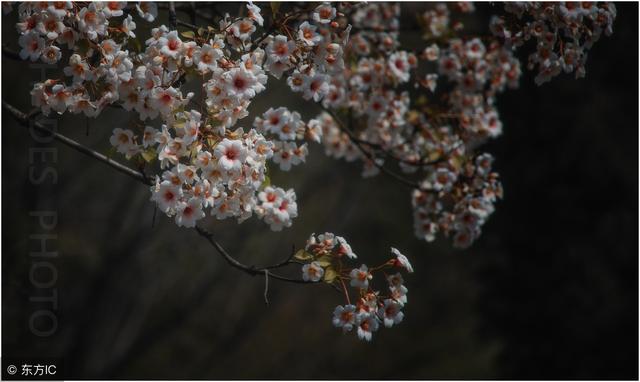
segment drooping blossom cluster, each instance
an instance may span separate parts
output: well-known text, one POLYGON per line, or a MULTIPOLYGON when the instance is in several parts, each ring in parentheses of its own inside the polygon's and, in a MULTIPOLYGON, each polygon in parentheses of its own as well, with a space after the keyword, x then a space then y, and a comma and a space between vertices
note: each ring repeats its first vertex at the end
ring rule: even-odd
POLYGON ((379 266, 369 267, 365 264, 355 267, 348 266, 348 262, 357 260, 357 256, 344 238, 327 232, 319 235, 312 234, 307 241, 305 249, 297 252, 295 258, 303 262, 302 276, 305 281, 314 282, 322 281, 334 285, 343 292, 346 300, 344 305, 338 305, 334 311, 332 321, 334 325, 346 332, 354 331, 361 340, 371 341, 373 334, 382 326, 389 328, 402 322, 404 315, 402 311, 407 302, 407 289, 400 271, 413 272, 413 268, 408 259, 395 248, 391 248, 392 258, 379 266), (386 279, 383 290, 374 285, 374 275, 380 275, 386 279), (352 291, 355 291, 355 299, 351 299, 352 291))
POLYGON ((548 81, 562 72, 569 73, 575 72, 576 78, 584 77, 586 73, 585 65, 588 51, 603 33, 608 37, 612 32, 612 26, 617 14, 614 2, 510 2, 505 4, 506 16, 494 16, 491 22, 491 31, 497 36, 503 39, 506 44, 514 48, 518 48, 530 40, 535 42, 535 52, 529 55, 527 67, 531 70, 537 69, 538 74, 535 79, 537 85, 548 81))
MULTIPOLYGON (((498 137, 503 131, 494 96, 510 88, 517 88, 521 72, 520 63, 513 53, 513 44, 495 39, 462 36, 463 24, 453 19, 453 14, 473 12, 474 8, 470 3, 436 4, 418 19, 428 45, 420 52, 404 51, 396 39, 398 9, 380 2, 360 7, 353 15, 369 15, 349 20, 353 28, 345 55, 358 63, 345 69, 341 76, 331 77, 337 92, 321 102, 325 109, 335 109, 334 113, 323 113, 315 119, 322 124, 324 149, 328 155, 349 161, 360 160, 364 163, 363 176, 377 175, 387 163, 396 163, 400 172, 418 177, 413 192, 415 235, 428 241, 434 240, 439 232, 453 237, 455 247, 467 248, 479 235, 481 227, 493 211, 496 200, 502 197, 502 187, 495 172, 475 171, 479 163, 491 163, 490 156, 477 154, 477 147, 488 139, 498 137), (417 97, 402 88, 404 83, 417 83, 429 91, 417 97), (349 122, 347 127, 335 120, 335 115, 341 113, 349 122), (381 45, 371 41, 388 41, 381 45), (341 112, 347 107, 348 113, 341 112)), ((349 4, 343 13, 351 12, 349 4)), ((601 8, 613 9, 604 5, 596 5, 601 8)))
POLYGON ((489 154, 482 154, 477 156, 474 162, 468 162, 453 172, 445 166, 439 167, 422 183, 422 189, 413 190, 412 203, 414 210, 414 219, 415 235, 429 242, 435 240, 437 232, 442 232, 447 236, 453 236, 453 245, 460 248, 467 248, 480 235, 482 226, 488 217, 494 210, 494 204, 497 199, 502 197, 502 187, 498 179, 498 174, 491 171, 493 157, 489 154), (464 183, 457 182, 458 177, 466 178, 464 183))
MULTIPOLYGON (((360 160, 364 163, 363 176, 377 175, 386 163, 397 163, 401 173, 422 177, 413 191, 431 194, 438 202, 438 209, 430 210, 430 203, 419 207, 414 202, 414 217, 417 237, 432 241, 437 232, 449 233, 453 230, 448 223, 449 216, 462 213, 465 204, 460 201, 472 198, 483 190, 498 190, 482 203, 488 205, 487 215, 493 211, 493 203, 501 194, 501 187, 494 173, 491 183, 476 185, 462 174, 463 169, 472 165, 475 155, 469 148, 488 138, 501 134, 501 125, 495 105, 495 95, 509 87, 516 87, 520 74, 520 66, 510 50, 495 40, 488 47, 479 39, 450 38, 444 47, 432 42, 421 52, 416 53, 397 49, 396 33, 380 37, 379 32, 397 28, 398 7, 375 3, 363 6, 353 13, 360 16, 354 22, 350 42, 346 54, 357 63, 331 78, 333 89, 321 102, 325 109, 337 111, 332 114, 325 111, 309 123, 319 123, 323 133, 322 141, 327 155, 349 161, 360 160), (429 103, 426 108, 414 101, 408 90, 396 90, 406 83, 419 83, 435 96, 438 80, 442 77, 447 80, 447 103, 429 103), (346 129, 333 117, 346 107, 349 111, 350 126, 346 129), (388 39, 387 51, 371 42, 388 39), (366 14, 382 16, 366 18, 366 14)), ((450 30, 449 11, 446 5, 439 5, 433 10, 427 11, 422 18, 428 37, 454 33, 450 30)), ((486 219, 486 215, 479 219, 468 242, 453 240, 457 246, 466 246, 478 236, 479 228, 486 219)), ((458 4, 453 8, 466 12, 472 11, 472 7, 458 4)))
POLYGON ((137 114, 140 120, 114 129, 111 140, 114 150, 153 172, 152 163, 160 164, 150 191, 159 208, 182 226, 192 227, 208 213, 218 219, 233 218, 240 222, 256 214, 275 231, 290 226, 298 213, 295 192, 270 185, 269 170, 287 171, 306 162, 310 143, 320 143, 329 157, 362 162, 364 177, 385 173, 411 187, 415 234, 430 242, 440 234, 453 238, 454 246, 467 247, 476 239, 503 192, 497 174, 491 170, 493 158, 477 149, 485 140, 499 136, 503 128, 496 105, 496 94, 517 86, 522 70, 513 50, 535 37, 537 51, 529 58, 529 66, 539 66, 538 83, 548 79, 561 69, 583 75, 586 52, 603 32, 609 35, 616 11, 612 3, 505 3, 505 16, 495 16, 489 24, 493 37, 466 36, 458 15, 475 11, 471 2, 427 4, 415 21, 425 44, 419 49, 404 47, 400 30, 401 6, 394 3, 314 3, 271 7, 268 13, 249 1, 235 18, 227 14, 204 27, 154 26, 150 36, 136 36, 136 22, 154 22, 158 16, 158 6, 152 3, 100 2, 38 2, 18 6, 21 58, 49 63, 63 62, 64 77, 36 84, 31 92, 33 104, 47 114, 69 112, 97 118, 106 107, 118 107, 137 114), (267 89, 268 82, 281 81, 319 112, 316 117, 304 122, 300 112, 279 104, 257 112, 251 128, 245 129, 239 123, 249 115, 252 100, 267 89), (183 94, 183 84, 195 81, 201 85, 197 92, 183 94))
POLYGON ((439 231, 448 235, 453 232, 454 246, 466 249, 479 235, 481 227, 494 209, 493 205, 502 195, 502 187, 498 179, 498 174, 489 172, 492 160, 490 154, 477 155, 470 148, 487 139, 499 136, 502 131, 502 125, 495 104, 495 95, 509 88, 517 87, 521 71, 519 62, 508 49, 496 41, 487 46, 477 37, 466 41, 451 38, 447 48, 439 49, 438 70, 440 75, 449 81, 449 99, 445 109, 452 119, 434 123, 422 114, 415 120, 421 131, 435 143, 445 143, 436 151, 448 153, 445 160, 437 160, 427 167, 426 176, 422 181, 419 188, 413 191, 414 223, 416 236, 432 242, 439 231), (462 215, 464 220, 472 219, 472 224, 458 223, 462 215), (479 171, 474 171, 480 164, 490 166, 479 171), (483 208, 472 208, 474 204, 483 208))

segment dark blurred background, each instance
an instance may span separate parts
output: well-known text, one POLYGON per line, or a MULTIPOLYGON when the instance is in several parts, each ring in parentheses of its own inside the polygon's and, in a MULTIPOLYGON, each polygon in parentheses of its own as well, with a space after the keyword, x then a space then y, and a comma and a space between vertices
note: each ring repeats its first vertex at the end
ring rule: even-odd
MULTIPOLYGON (((409 256, 416 270, 407 280, 409 299, 403 324, 377 332, 371 344, 333 328, 329 318, 340 296, 329 287, 271 283, 269 307, 263 301, 263 281, 230 268, 195 231, 181 228, 160 214, 152 228, 153 205, 146 187, 60 144, 38 144, 4 112, 2 118, 2 357, 63 357, 66 378, 313 379, 323 378, 418 379, 450 378, 585 379, 638 379, 638 4, 619 4, 613 35, 598 42, 589 53, 586 79, 576 80, 565 74, 538 88, 529 72, 523 76, 520 89, 502 94, 497 101, 504 125, 504 135, 484 147, 496 157, 495 167, 501 174, 506 194, 475 245, 464 251, 454 250, 446 239, 427 244, 413 237, 410 198, 406 190, 384 177, 359 179, 360 166, 326 159, 320 147, 313 147, 307 164, 286 173, 274 171, 273 183, 297 189, 300 216, 291 228, 276 234, 254 218, 238 226, 234 221, 208 221, 223 245, 243 262, 264 265, 286 256, 292 244, 301 245, 311 232, 331 231, 346 237, 361 259, 385 259, 392 244, 409 256), (43 232, 28 211, 52 209, 59 215, 53 246, 60 254, 51 260, 57 271, 57 331, 49 337, 36 337, 29 328, 29 316, 47 305, 29 300, 52 292, 35 289, 28 276, 35 260, 28 253, 38 245, 28 235, 43 232), (58 147, 56 160, 58 183, 38 186, 28 181, 30 147, 58 147)), ((105 153, 113 126, 125 125, 131 117, 111 109, 87 128, 85 119, 67 115, 59 117, 59 131, 105 153)), ((26 111, 30 110, 29 83, 41 78, 38 70, 2 57, 2 98, 26 111)), ((255 114, 273 105, 273 99, 301 110, 307 119, 317 112, 287 98, 287 90, 270 78, 270 88, 251 104, 255 114)), ((15 13, 2 17, 2 43, 16 50, 15 13)), ((487 25, 491 5, 478 8, 479 25, 487 25)), ((403 4, 403 18, 410 18, 423 4, 403 4)), ((48 270, 41 268, 36 276, 46 280, 48 270)), ((249 127, 253 116, 239 123, 249 127)))

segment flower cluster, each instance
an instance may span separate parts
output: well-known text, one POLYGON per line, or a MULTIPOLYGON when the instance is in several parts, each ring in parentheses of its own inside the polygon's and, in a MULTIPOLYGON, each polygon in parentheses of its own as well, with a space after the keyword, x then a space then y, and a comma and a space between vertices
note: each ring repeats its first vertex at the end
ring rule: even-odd
POLYGON ((303 99, 319 102, 324 99, 333 100, 338 98, 340 91, 332 81, 332 76, 338 75, 345 70, 344 51, 347 40, 349 29, 340 28, 334 20, 336 16, 336 8, 325 2, 313 10, 311 20, 301 22, 297 27, 297 32, 292 35, 293 39, 289 39, 282 35, 276 35, 269 41, 266 50, 269 56, 266 65, 273 76, 279 78, 285 73, 289 74, 285 80, 293 92, 301 93, 303 99))
POLYGON ((281 170, 286 171, 290 170, 293 165, 298 165, 305 162, 308 154, 308 145, 305 143, 298 145, 295 140, 309 139, 315 142, 321 142, 322 131, 314 127, 315 123, 305 124, 298 112, 292 112, 283 106, 276 109, 271 108, 264 113, 262 117, 256 117, 254 121, 254 127, 260 132, 269 137, 273 143, 273 154, 272 159, 274 163, 278 164, 281 170))
POLYGON ((575 72, 576 78, 584 77, 586 73, 585 64, 588 51, 603 33, 608 36, 612 33, 612 25, 617 13, 613 2, 551 2, 547 3, 533 2, 511 2, 504 5, 508 16, 502 17, 495 16, 491 21, 491 31, 497 36, 505 40, 508 45, 516 48, 522 46, 527 40, 535 40, 536 51, 529 55, 528 68, 532 70, 537 67, 538 74, 535 79, 536 83, 540 85, 563 72, 568 73, 575 72))
POLYGON ((502 187, 498 179, 498 174, 491 171, 493 159, 490 154, 483 154, 476 157, 474 161, 466 162, 455 172, 444 166, 439 166, 423 183, 421 189, 414 190, 412 196, 412 203, 414 210, 414 226, 416 236, 427 241, 434 241, 437 233, 442 232, 447 236, 453 236, 454 247, 467 248, 480 234, 482 225, 494 210, 494 204, 498 198, 502 197, 502 187), (464 182, 457 182, 457 177, 464 178, 464 182))
MULTIPOLYGON (((485 139, 498 136, 502 128, 495 105, 495 95, 509 87, 516 87, 521 73, 519 63, 508 48, 496 41, 487 46, 479 39, 449 38, 446 48, 432 42, 419 54, 398 49, 396 43, 387 45, 388 50, 371 47, 379 32, 393 30, 397 24, 395 7, 382 4, 369 4, 353 11, 354 32, 345 54, 357 62, 331 79, 335 92, 320 102, 327 109, 342 110, 345 106, 349 109, 350 131, 346 131, 331 114, 324 112, 310 122, 321 126, 326 155, 351 161, 358 160, 363 162, 363 176, 377 175, 388 160, 396 161, 404 174, 420 174, 422 179, 414 192, 431 194, 439 203, 414 204, 414 219, 416 226, 426 229, 416 229, 417 237, 432 241, 438 231, 448 234, 453 228, 436 229, 435 221, 444 220, 453 214, 461 214, 466 205, 461 200, 472 199, 479 190, 486 188, 502 190, 495 173, 489 186, 475 184, 473 180, 462 173, 474 157, 472 148, 485 139), (416 81, 435 94, 439 77, 448 80, 447 103, 414 101, 408 92, 396 90, 401 84, 416 81), (435 210, 429 210, 432 204, 440 206, 435 210), (382 17, 363 17, 375 13, 382 17)), ((427 38, 453 34, 460 24, 451 22, 447 5, 439 5, 422 15, 421 22, 427 38)), ((480 226, 493 209, 494 198, 490 202, 487 215, 478 220, 467 243, 463 244, 463 240, 454 240, 457 246, 466 246, 476 237, 480 226)), ((465 3, 453 5, 456 11, 469 12, 474 8, 465 3)))
MULTIPOLYGON (((35 85, 31 93, 33 104, 41 108, 46 115, 52 109, 60 114, 67 110, 73 113, 82 113, 93 118, 108 104, 118 98, 118 83, 131 81, 132 75, 133 63, 128 51, 120 49, 131 39, 135 37, 136 24, 129 13, 125 18, 123 10, 126 6, 126 2, 112 2, 108 3, 92 2, 81 8, 71 2, 20 3, 18 10, 20 21, 16 26, 21 35, 18 42, 21 48, 20 57, 34 61, 40 60, 48 64, 55 64, 63 58, 61 47, 65 46, 74 53, 68 59, 68 66, 64 68, 65 75, 72 78, 68 87, 62 80, 50 80, 35 85)), ((137 6, 140 15, 152 20, 157 12, 155 5, 137 6)))
POLYGON ((152 190, 152 200, 156 201, 160 210, 170 216, 174 216, 179 226, 193 227, 198 220, 204 217, 203 208, 211 208, 211 214, 217 218, 237 217, 240 222, 257 212, 275 231, 291 224, 291 218, 297 217, 297 206, 295 202, 295 193, 277 188, 262 187, 266 179, 266 161, 271 153, 271 146, 255 129, 244 134, 240 128, 212 146, 212 150, 203 150, 204 144, 198 141, 199 131, 203 129, 200 112, 194 110, 178 114, 171 130, 164 124, 161 131, 146 125, 140 143, 133 131, 116 128, 110 142, 122 153, 131 156, 142 150, 160 158, 162 168, 167 168, 156 180, 152 190))
MULTIPOLYGON (((35 85, 31 93, 33 102, 46 114, 53 110, 58 113, 68 111, 96 118, 106 107, 115 105, 138 114, 141 121, 131 128, 115 128, 111 140, 114 149, 127 157, 148 162, 158 160, 161 169, 152 188, 152 198, 167 215, 174 216, 178 225, 191 227, 204 216, 204 210, 210 207, 212 215, 219 219, 235 217, 241 222, 255 213, 276 230, 290 226, 297 213, 295 191, 269 186, 266 160, 273 160, 283 171, 306 160, 307 144, 296 144, 295 140, 306 138, 319 143, 322 133, 320 127, 306 127, 299 114, 283 108, 271 109, 264 113, 265 124, 258 118, 253 129, 246 131, 236 126, 237 121, 247 116, 250 101, 266 88, 267 72, 278 78, 286 71, 301 69, 303 97, 318 100, 326 94, 329 74, 343 69, 342 46, 334 42, 339 31, 330 23, 336 15, 336 9, 326 3, 313 10, 313 21, 300 24, 294 40, 282 35, 265 38, 266 50, 251 46, 252 35, 264 22, 259 7, 249 2, 246 17, 223 17, 218 28, 181 33, 163 25, 153 28, 142 52, 132 42, 136 25, 132 20, 132 9, 126 2, 77 4, 70 2, 57 3, 29 3, 19 6, 21 57, 56 62, 63 56, 55 43, 65 43, 71 52, 64 73, 71 81, 49 80, 35 85), (193 93, 183 94, 179 86, 187 76, 201 77, 203 81, 200 100, 196 100, 193 93), (154 127, 152 121, 161 119, 161 126, 154 127)), ((157 16, 157 7, 152 3, 140 3, 135 6, 138 15, 148 22, 157 16)))
MULTIPOLYGON (((359 56, 370 56, 372 52, 391 53, 399 47, 399 28, 400 4, 394 3, 376 2, 354 7, 352 16, 350 22, 352 23, 354 32, 349 43, 349 49, 359 56)), ((346 13, 351 10, 345 10, 346 13)))
POLYGON ((265 17, 260 7, 249 1, 236 18, 227 14, 206 27, 190 26, 180 33, 175 26, 156 25, 146 37, 136 36, 136 22, 154 22, 159 12, 155 3, 97 2, 50 2, 24 3, 18 6, 20 58, 64 63, 64 77, 35 84, 31 92, 32 102, 46 114, 70 112, 96 118, 106 107, 117 107, 137 114, 139 121, 114 129, 111 142, 115 150, 149 172, 153 163, 159 163, 151 193, 159 208, 182 226, 192 227, 208 213, 219 219, 234 217, 240 222, 256 214, 275 231, 290 226, 298 213, 295 192, 271 185, 267 165, 287 171, 306 162, 311 142, 322 144, 328 157, 362 162, 364 177, 386 172, 410 186, 415 232, 419 238, 432 242, 439 233, 452 238, 455 246, 466 247, 476 239, 503 191, 496 173, 491 171, 492 156, 478 153, 479 145, 502 134, 502 125, 496 105, 496 94, 518 86, 522 70, 513 50, 535 37, 537 51, 529 57, 529 67, 539 66, 538 84, 563 71, 584 75, 585 54, 602 33, 610 34, 616 10, 612 3, 550 3, 526 2, 506 3, 504 16, 494 16, 489 26, 494 35, 483 38, 465 35, 458 16, 475 11, 472 2, 428 4, 416 19, 425 41, 423 48, 410 50, 402 46, 400 35, 400 4, 383 3, 319 3, 287 6, 287 12, 274 5, 265 17), (250 115, 250 106, 255 97, 266 90, 268 80, 285 82, 291 91, 323 111, 305 122, 299 112, 283 106, 258 111, 251 129, 243 129, 238 122, 250 115), (185 82, 199 82, 197 91, 182 93, 185 82))
POLYGON ((332 321, 334 325, 346 332, 355 331, 360 339, 371 341, 373 333, 383 325, 388 328, 400 323, 404 317, 402 310, 407 302, 407 290, 401 273, 388 274, 384 271, 395 269, 413 273, 413 268, 408 259, 395 248, 391 248, 392 258, 379 266, 369 268, 365 263, 354 269, 349 267, 344 262, 358 259, 345 239, 332 233, 325 233, 318 235, 312 234, 308 240, 305 249, 297 252, 295 258, 306 263, 302 267, 302 276, 305 281, 314 282, 322 281, 335 285, 344 292, 346 304, 337 306, 334 311, 332 321), (374 275, 382 273, 386 280, 386 285, 384 291, 376 289, 373 284, 374 275), (347 284, 356 292, 356 298, 352 304, 350 294, 347 284))

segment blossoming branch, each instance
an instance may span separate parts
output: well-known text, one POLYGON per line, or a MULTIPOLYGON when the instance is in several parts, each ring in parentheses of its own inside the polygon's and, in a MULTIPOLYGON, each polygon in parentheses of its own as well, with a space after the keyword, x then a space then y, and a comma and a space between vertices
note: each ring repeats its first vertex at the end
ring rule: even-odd
MULTIPOLYGON (((308 161, 309 145, 320 144, 328 157, 361 163, 364 178, 381 174, 408 188, 407 198, 412 202, 415 236, 431 243, 439 235, 451 238, 455 247, 466 248, 474 242, 504 192, 497 173, 493 169, 493 155, 480 151, 483 143, 500 135, 503 129, 496 103, 496 95, 518 85, 522 70, 517 51, 533 46, 526 68, 537 71, 536 83, 541 84, 564 72, 584 77, 587 52, 603 33, 609 35, 617 12, 612 2, 516 2, 504 4, 487 24, 490 35, 467 35, 460 16, 474 12, 473 3, 424 4, 425 10, 417 16, 415 28, 423 34, 423 47, 411 50, 402 47, 401 5, 393 3, 245 4, 237 15, 212 16, 198 27, 198 13, 192 8, 192 24, 177 19, 175 3, 79 2, 25 2, 17 6, 20 59, 65 64, 61 77, 35 84, 31 92, 32 104, 44 114, 67 112, 97 119, 107 107, 117 107, 139 116, 132 125, 114 128, 110 140, 113 150, 151 174, 150 200, 179 226, 194 227, 209 216, 219 220, 232 219, 241 222, 255 216, 276 232, 291 226, 299 213, 295 191, 270 184, 269 171, 287 171, 308 161), (252 100, 278 80, 319 112, 316 117, 305 121, 299 112, 279 104, 259 112, 254 121, 247 121, 252 100), (158 22, 158 7, 169 8, 169 25, 158 22), (153 25, 149 36, 136 32, 139 23, 153 25), (197 83, 198 92, 183 93, 184 83, 197 83)), ((333 323, 347 332, 355 328, 359 337, 368 341, 381 322, 386 328, 402 322, 407 290, 401 275, 384 273, 394 267, 414 271, 404 255, 392 248, 395 258, 379 266, 348 266, 346 261, 357 258, 344 238, 327 233, 309 238, 307 246, 284 264, 301 264, 303 282, 327 282, 345 295, 345 304, 335 308, 333 323), (374 274, 382 274, 387 282, 385 293, 372 283, 374 274), (347 284, 358 292, 352 301, 347 284)), ((2 2, 5 13, 12 11, 12 3, 2 2)))

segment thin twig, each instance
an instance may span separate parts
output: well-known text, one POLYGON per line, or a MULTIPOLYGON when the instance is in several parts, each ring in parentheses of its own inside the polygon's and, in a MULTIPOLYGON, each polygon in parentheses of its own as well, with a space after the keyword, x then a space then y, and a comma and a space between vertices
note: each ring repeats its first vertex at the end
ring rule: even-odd
MULTIPOLYGON (((223 257, 232 267, 239 269, 252 276, 263 275, 265 270, 269 270, 269 267, 257 268, 254 266, 249 266, 242 263, 233 257, 214 239, 213 234, 200 226, 196 226, 195 228, 201 236, 205 237, 210 243, 223 257)), ((270 273, 270 276, 279 280, 288 282, 305 284, 310 282, 304 280, 291 278, 272 273, 270 273)))
POLYGON ((295 247, 295 245, 292 245, 292 250, 288 257, 286 259, 279 263, 275 264, 271 266, 264 267, 264 269, 271 269, 280 268, 289 264, 299 263, 297 262, 292 260, 296 252, 295 247))
POLYGON ((268 294, 269 282, 268 284, 269 276, 269 272, 266 268, 264 271, 265 284, 264 295, 265 304, 268 305, 269 305, 268 294))
POLYGON ((261 43, 270 35, 274 32, 277 28, 276 20, 273 20, 272 24, 270 26, 263 34, 260 38, 253 43, 252 44, 251 51, 253 51, 258 48, 261 43))
POLYGON ((344 293, 345 296, 347 301, 347 304, 351 305, 351 303, 348 291, 343 279, 342 278, 340 275, 339 277, 338 277, 341 283, 344 293))
POLYGON ((353 143, 366 158, 371 161, 374 166, 387 175, 392 177, 401 183, 409 187, 417 189, 420 188, 419 184, 404 177, 388 169, 382 165, 376 162, 375 157, 372 153, 363 147, 363 145, 350 129, 348 129, 335 113, 334 111, 328 108, 322 107, 324 111, 330 114, 338 126, 349 138, 353 143))
POLYGON ((185 22, 181 20, 177 20, 176 23, 176 25, 178 25, 186 27, 195 30, 193 31, 197 31, 199 28, 198 26, 185 22))

